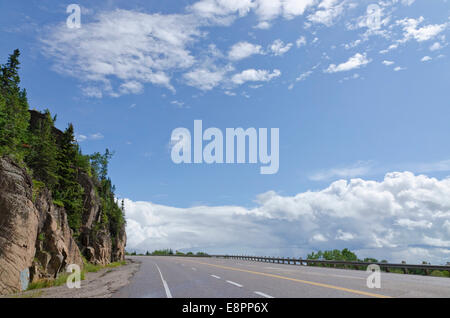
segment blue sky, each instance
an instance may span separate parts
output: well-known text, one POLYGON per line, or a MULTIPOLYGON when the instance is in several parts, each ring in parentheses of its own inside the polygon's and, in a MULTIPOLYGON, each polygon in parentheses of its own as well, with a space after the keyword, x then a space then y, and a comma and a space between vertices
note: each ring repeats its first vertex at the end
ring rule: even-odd
POLYGON ((321 248, 350 247, 366 254, 420 261, 424 258, 439 262, 447 258, 450 239, 449 204, 442 193, 449 193, 450 150, 448 138, 450 131, 448 38, 450 27, 450 2, 442 0, 399 0, 369 1, 337 0, 290 0, 268 1, 199 0, 192 1, 106 1, 101 4, 80 0, 82 24, 80 30, 66 27, 68 1, 35 1, 1 2, 0 7, 0 55, 5 59, 16 47, 22 50, 22 85, 27 89, 31 108, 48 109, 59 115, 57 125, 62 128, 72 121, 84 153, 102 151, 107 147, 117 152, 109 168, 119 198, 126 198, 129 215, 129 248, 144 249, 167 247, 216 251, 269 252, 276 254, 298 254, 321 248), (202 119, 204 128, 280 128, 280 171, 274 175, 259 175, 259 165, 175 165, 170 159, 170 135, 177 126, 192 129, 195 119, 202 119), (341 198, 330 207, 319 206, 307 195, 328 196, 326 190, 340 184, 340 179, 348 182, 345 195, 338 191, 333 197, 341 198), (376 3, 381 23, 371 25, 366 8, 376 3), (362 231, 361 220, 378 213, 374 220, 379 229, 362 231), (388 192, 393 195, 370 210, 360 207, 388 192), (212 239, 224 225, 231 228, 219 243, 212 239), (359 178, 364 183, 354 187, 349 179, 359 178), (334 221, 335 213, 344 215, 350 211, 355 213, 334 221), (303 209, 313 211, 310 220, 303 216, 303 209), (361 191, 369 188, 374 191, 367 198, 361 191), (386 177, 387 172, 412 172, 386 177), (392 185, 393 181, 404 187, 404 193, 392 185), (244 243, 256 239, 266 244, 244 243), (414 232, 418 240, 407 240, 414 232), (404 199, 405 193, 411 195, 410 202, 404 199), (208 227, 211 235, 201 234, 208 227), (402 216, 395 214, 399 205, 402 216), (382 215, 391 208, 389 217, 382 215), (237 223, 230 221, 237 214, 237 223))

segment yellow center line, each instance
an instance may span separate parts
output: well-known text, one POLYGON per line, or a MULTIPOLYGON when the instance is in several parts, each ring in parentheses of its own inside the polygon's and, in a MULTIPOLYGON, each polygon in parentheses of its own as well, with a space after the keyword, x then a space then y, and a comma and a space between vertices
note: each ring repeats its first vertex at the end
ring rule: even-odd
POLYGON ((281 279, 315 286, 338 290, 350 293, 367 296, 371 297, 382 298, 393 298, 385 295, 378 294, 357 290, 327 284, 309 281, 298 279, 293 278, 279 275, 248 270, 232 267, 213 264, 195 261, 189 260, 185 260, 187 261, 199 264, 230 270, 248 273, 263 276, 281 279))

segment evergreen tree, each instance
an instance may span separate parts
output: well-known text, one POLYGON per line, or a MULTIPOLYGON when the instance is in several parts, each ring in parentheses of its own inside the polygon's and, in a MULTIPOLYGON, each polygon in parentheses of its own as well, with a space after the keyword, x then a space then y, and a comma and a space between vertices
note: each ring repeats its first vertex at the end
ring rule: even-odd
POLYGON ((78 159, 79 151, 78 146, 75 141, 74 130, 73 125, 71 123, 59 139, 58 164, 58 170, 59 180, 58 185, 54 193, 54 198, 63 204, 68 214, 69 225, 74 231, 76 237, 79 233, 82 221, 83 205, 83 195, 84 191, 78 181, 78 169, 76 164, 78 159))
POLYGON ((19 86, 20 82, 20 78, 18 73, 20 64, 19 59, 20 54, 19 50, 15 50, 13 54, 9 57, 7 64, 0 66, 0 155, 8 154, 23 160, 26 150, 28 138, 28 129, 30 116, 28 110, 29 109, 27 100, 26 89, 21 90, 19 86))
POLYGON ((46 110, 42 120, 40 120, 36 123, 36 127, 30 127, 30 135, 29 139, 30 143, 30 148, 25 160, 26 164, 33 170, 33 177, 36 179, 45 183, 49 189, 53 190, 58 182, 57 167, 57 155, 58 151, 55 138, 53 131, 54 125, 54 118, 51 117, 49 110, 46 110))

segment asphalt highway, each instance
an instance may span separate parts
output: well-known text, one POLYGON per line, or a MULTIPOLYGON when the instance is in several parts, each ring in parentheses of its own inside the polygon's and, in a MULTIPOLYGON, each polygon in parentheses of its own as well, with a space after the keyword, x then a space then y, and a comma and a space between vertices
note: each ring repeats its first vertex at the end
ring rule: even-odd
POLYGON ((366 281, 370 274, 363 271, 276 264, 226 259, 206 258, 162 257, 131 257, 141 263, 140 269, 131 280, 129 285, 119 290, 113 297, 126 298, 290 298, 329 297, 333 298, 364 297, 384 298, 411 297, 450 297, 450 278, 385 273, 381 273, 381 288, 368 288, 366 281))

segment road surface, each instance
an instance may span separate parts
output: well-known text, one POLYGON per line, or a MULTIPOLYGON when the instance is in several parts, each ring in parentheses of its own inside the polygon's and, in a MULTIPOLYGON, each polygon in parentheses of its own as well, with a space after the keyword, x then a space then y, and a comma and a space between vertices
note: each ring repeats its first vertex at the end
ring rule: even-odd
POLYGON ((141 263, 140 269, 131 280, 129 285, 119 290, 113 297, 130 298, 289 298, 328 297, 338 298, 345 297, 373 297, 377 298, 392 297, 450 297, 450 278, 385 273, 381 273, 381 288, 368 289, 366 281, 369 274, 363 271, 276 264, 226 259, 207 258, 157 257, 131 257, 141 263))

